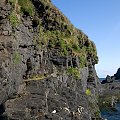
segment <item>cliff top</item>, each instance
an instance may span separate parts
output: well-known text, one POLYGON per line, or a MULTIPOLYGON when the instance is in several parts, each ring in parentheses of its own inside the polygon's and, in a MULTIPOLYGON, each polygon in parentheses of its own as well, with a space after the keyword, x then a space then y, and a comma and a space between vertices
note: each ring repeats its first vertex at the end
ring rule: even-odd
MULTIPOLYGON (((85 67, 88 63, 88 59, 91 58, 93 64, 96 64, 98 61, 96 47, 93 41, 89 40, 88 36, 86 35, 80 30, 74 27, 66 17, 52 4, 50 0, 7 0, 7 4, 10 4, 11 7, 9 15, 7 17, 9 20, 13 28, 17 28, 20 24, 26 20, 26 22, 32 21, 32 23, 31 23, 34 30, 35 32, 35 29, 37 34, 34 38, 34 43, 36 43, 39 47, 43 47, 47 46, 47 48, 51 49, 56 48, 58 49, 59 47, 60 51, 59 54, 62 56, 70 56, 68 55, 76 56, 80 56, 81 66, 85 67), (42 39, 41 41, 41 37, 42 35, 42 39)), ((2 4, 6 4, 6 0, 2 0, 2 4)))

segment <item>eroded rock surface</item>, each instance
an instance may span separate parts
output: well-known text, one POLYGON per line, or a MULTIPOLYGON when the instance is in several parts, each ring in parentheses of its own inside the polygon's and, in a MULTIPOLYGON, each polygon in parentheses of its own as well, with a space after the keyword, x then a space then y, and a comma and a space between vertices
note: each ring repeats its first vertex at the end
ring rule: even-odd
POLYGON ((1 120, 65 120, 88 120, 101 119, 99 108, 97 104, 97 96, 100 91, 100 85, 94 66, 98 61, 96 49, 94 43, 90 41, 88 37, 82 32, 74 27, 64 15, 55 7, 52 4, 49 0, 27 0, 29 9, 18 1, 9 1, 2 0, 0 4, 0 91, 0 116, 1 120))

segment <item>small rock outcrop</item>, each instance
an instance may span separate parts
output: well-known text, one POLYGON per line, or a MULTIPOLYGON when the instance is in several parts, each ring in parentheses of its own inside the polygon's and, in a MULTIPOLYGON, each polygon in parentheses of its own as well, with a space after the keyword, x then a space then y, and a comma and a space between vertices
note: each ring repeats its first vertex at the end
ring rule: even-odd
POLYGON ((120 69, 119 67, 117 71, 115 75, 114 73, 115 80, 120 80, 120 69))
POLYGON ((101 82, 102 84, 114 82, 118 81, 119 83, 120 79, 120 68, 118 68, 117 72, 112 76, 107 75, 106 79, 101 82))
POLYGON ((113 82, 113 78, 111 76, 107 75, 106 79, 101 82, 102 84, 109 83, 113 82))

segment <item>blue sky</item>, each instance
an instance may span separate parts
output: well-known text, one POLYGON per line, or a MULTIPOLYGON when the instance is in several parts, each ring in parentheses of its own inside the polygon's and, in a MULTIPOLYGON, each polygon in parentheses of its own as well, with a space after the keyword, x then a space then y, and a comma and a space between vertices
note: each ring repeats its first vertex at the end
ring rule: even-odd
POLYGON ((106 77, 106 75, 113 75, 117 70, 120 66, 120 53, 119 55, 120 49, 120 4, 120 0, 52 0, 53 4, 66 16, 68 17, 68 18, 74 26, 80 29, 85 33, 86 33, 91 40, 95 42, 97 49, 99 59, 99 63, 96 66, 97 73, 99 77, 106 77))

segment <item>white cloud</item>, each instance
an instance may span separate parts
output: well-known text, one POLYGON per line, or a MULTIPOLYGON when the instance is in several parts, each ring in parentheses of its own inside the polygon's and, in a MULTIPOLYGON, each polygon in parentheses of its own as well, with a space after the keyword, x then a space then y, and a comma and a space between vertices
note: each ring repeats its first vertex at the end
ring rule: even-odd
POLYGON ((104 78, 108 75, 112 76, 113 75, 115 74, 115 70, 107 70, 96 68, 97 73, 100 78, 104 78))

